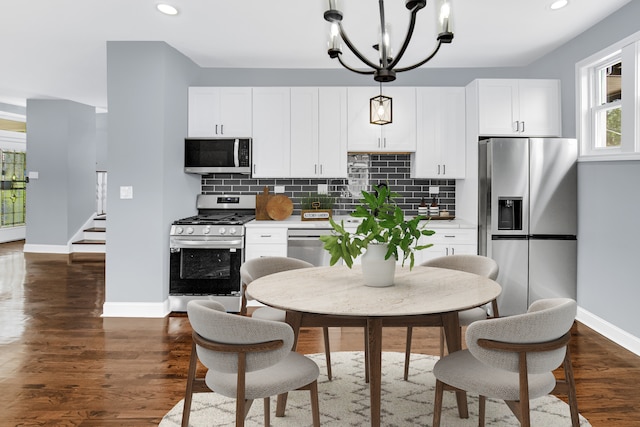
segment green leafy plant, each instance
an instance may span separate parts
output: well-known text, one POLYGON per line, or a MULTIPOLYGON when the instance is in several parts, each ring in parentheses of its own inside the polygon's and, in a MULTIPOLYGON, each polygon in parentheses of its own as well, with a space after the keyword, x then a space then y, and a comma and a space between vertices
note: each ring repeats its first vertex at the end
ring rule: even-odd
POLYGON ((335 203, 336 198, 328 194, 310 193, 309 195, 301 198, 301 207, 303 210, 322 209, 332 209, 335 203), (318 203, 318 205, 314 207, 314 203, 318 203))
POLYGON ((418 245, 420 236, 432 236, 435 231, 425 229, 426 224, 421 225, 419 221, 428 219, 422 215, 406 220, 402 209, 395 204, 392 199, 400 195, 390 191, 386 185, 376 186, 376 194, 362 191, 363 199, 350 216, 356 218, 362 218, 362 222, 358 226, 354 234, 346 231, 343 220, 339 224, 330 218, 330 223, 334 231, 331 235, 320 236, 320 240, 324 243, 324 247, 331 255, 330 265, 334 265, 339 259, 343 259, 346 265, 351 268, 356 257, 363 253, 369 244, 386 244, 388 249, 384 259, 388 259, 392 256, 399 260, 399 254, 402 253, 402 266, 408 259, 413 269, 415 257, 414 252, 431 247, 433 244, 418 245))

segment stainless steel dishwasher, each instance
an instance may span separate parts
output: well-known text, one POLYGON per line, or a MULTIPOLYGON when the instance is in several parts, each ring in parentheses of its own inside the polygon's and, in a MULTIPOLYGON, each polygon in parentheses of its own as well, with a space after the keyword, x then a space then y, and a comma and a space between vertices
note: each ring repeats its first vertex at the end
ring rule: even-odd
POLYGON ((293 258, 304 260, 316 266, 328 266, 330 262, 330 255, 323 247, 324 243, 319 240, 319 236, 331 234, 332 229, 314 228, 289 228, 288 233, 288 239, 287 256, 293 258))

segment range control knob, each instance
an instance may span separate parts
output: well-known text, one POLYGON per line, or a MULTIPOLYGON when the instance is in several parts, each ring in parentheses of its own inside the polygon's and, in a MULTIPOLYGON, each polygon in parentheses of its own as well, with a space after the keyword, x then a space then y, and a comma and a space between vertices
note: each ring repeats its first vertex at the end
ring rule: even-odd
POLYGON ((219 234, 223 235, 224 234, 226 233, 226 229, 223 227, 222 226, 219 230, 219 234))
POLYGON ((237 232, 237 231, 235 227, 232 227, 231 229, 230 227, 229 234, 235 235, 237 232))
POLYGON ((178 226, 178 227, 175 228, 176 235, 177 234, 182 234, 184 230, 183 229, 183 228, 178 226))
POLYGON ((209 228, 208 226, 203 229, 203 234, 209 234, 210 232, 210 226, 209 228))
POLYGON ((187 227, 186 232, 188 234, 192 234, 194 233, 194 229, 191 227, 187 227))

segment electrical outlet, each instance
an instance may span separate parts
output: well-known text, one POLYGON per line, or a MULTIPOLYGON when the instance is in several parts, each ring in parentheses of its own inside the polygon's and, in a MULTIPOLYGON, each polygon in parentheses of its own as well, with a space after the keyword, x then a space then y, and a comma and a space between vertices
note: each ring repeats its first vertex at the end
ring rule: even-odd
POLYGON ((429 192, 431 195, 435 195, 439 194, 439 187, 437 186, 430 186, 429 188, 429 192))
POLYGON ((278 185, 274 186, 274 193, 279 194, 284 193, 285 191, 285 186, 281 185, 278 185))
POLYGON ((133 187, 131 186, 121 186, 120 189, 120 199, 133 199, 133 187))
POLYGON ((320 194, 328 194, 328 184, 318 184, 317 189, 317 193, 320 194))

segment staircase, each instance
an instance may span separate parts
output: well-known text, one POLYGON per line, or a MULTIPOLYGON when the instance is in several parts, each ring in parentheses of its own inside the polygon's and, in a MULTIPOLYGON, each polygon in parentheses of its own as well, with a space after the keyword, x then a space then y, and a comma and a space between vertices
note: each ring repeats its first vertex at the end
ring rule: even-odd
POLYGON ((69 262, 78 261, 100 261, 105 259, 106 247, 106 215, 99 215, 94 218, 92 227, 83 230, 83 234, 82 239, 72 243, 71 252, 69 255, 69 262))

